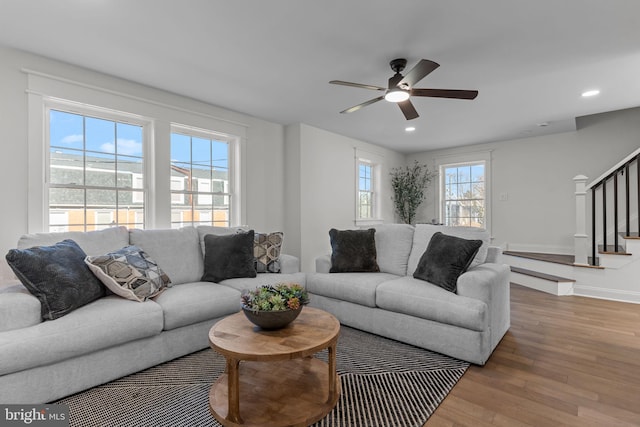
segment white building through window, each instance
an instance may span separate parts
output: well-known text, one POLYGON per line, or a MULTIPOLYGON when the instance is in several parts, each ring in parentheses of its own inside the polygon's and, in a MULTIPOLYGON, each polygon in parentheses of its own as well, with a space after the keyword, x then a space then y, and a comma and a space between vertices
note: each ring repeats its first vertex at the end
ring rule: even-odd
POLYGON ((91 231, 117 225, 122 225, 131 228, 144 228, 145 196, 144 175, 144 156, 145 122, 119 112, 104 111, 61 103, 49 103, 46 109, 46 143, 48 155, 46 162, 47 167, 45 172, 48 227, 48 231, 91 231))
POLYGON ((171 134, 171 177, 172 227, 180 227, 186 225, 211 225, 225 227, 231 226, 233 205, 233 166, 234 138, 213 132, 174 125, 171 134))
POLYGON ((152 90, 147 98, 131 92, 115 80, 113 87, 105 88, 83 81, 75 81, 66 76, 57 76, 25 69, 27 82, 28 128, 27 132, 29 160, 27 229, 29 233, 48 231, 86 231, 119 225, 131 228, 164 228, 203 223, 225 226, 244 224, 243 208, 245 200, 242 175, 247 125, 210 114, 201 104, 188 102, 175 105, 157 101, 152 90), (187 159, 177 146, 172 148, 173 133, 194 139, 187 159), (211 154, 208 159, 202 156, 200 141, 205 141, 211 154), (184 156, 174 158, 175 152, 184 156), (205 180, 199 188, 198 180, 205 180))

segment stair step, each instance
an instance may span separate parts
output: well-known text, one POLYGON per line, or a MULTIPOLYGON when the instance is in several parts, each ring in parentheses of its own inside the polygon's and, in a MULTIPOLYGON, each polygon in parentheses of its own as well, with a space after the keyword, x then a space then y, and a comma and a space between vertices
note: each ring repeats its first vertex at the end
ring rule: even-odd
POLYGON ((534 252, 512 251, 503 251, 503 255, 506 255, 533 260, 547 262, 575 267, 583 268, 604 269, 604 267, 599 266, 599 258, 596 258, 596 262, 594 264, 591 257, 587 258, 590 265, 575 264, 575 255, 558 254, 534 252))
POLYGON ((540 291, 559 296, 564 295, 573 295, 573 288, 575 284, 575 280, 549 274, 526 269, 518 267, 511 266, 511 282, 540 291))
POLYGON ((607 245, 606 249, 602 246, 604 245, 599 245, 598 248, 598 253, 602 254, 621 255, 628 255, 626 256, 632 255, 631 253, 627 253, 624 249, 623 247, 619 246, 617 252, 615 249, 615 245, 607 245))
POLYGON ((576 258, 572 255, 557 254, 545 253, 534 252, 512 251, 503 251, 503 254, 513 256, 549 262, 566 265, 573 265, 576 258))
POLYGON ((550 281, 558 283, 565 282, 575 282, 575 280, 573 279, 563 277, 535 271, 522 268, 518 267, 511 266, 510 268, 512 272, 550 281))
POLYGON ((640 240, 640 234, 637 232, 631 232, 628 237, 626 234, 627 233, 619 233, 619 234, 623 239, 636 240, 640 240))

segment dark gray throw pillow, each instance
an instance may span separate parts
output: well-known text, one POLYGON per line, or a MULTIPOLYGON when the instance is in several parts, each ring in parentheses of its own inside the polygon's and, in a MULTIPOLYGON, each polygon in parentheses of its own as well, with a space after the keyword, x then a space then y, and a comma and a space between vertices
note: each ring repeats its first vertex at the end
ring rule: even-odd
POLYGON ((377 262, 377 255, 375 243, 375 229, 371 228, 366 230, 341 230, 331 229, 329 233, 332 250, 330 273, 351 272, 380 272, 377 262))
POLYGON ((204 237, 205 248, 204 267, 204 274, 201 281, 218 282, 226 279, 235 278, 256 277, 256 271, 254 263, 254 229, 247 232, 241 232, 236 234, 226 235, 217 235, 209 234, 204 237))
POLYGON ((417 267, 413 275, 414 278, 424 280, 452 292, 457 292, 457 278, 466 271, 482 244, 482 240, 469 240, 436 232, 433 235, 425 252, 421 257, 417 267))
POLYGON ((23 285, 41 302, 43 320, 54 320, 105 295, 105 287, 91 271, 84 262, 86 255, 74 240, 68 239, 51 246, 39 246, 21 250, 17 249, 10 250, 6 256, 7 262, 23 285))

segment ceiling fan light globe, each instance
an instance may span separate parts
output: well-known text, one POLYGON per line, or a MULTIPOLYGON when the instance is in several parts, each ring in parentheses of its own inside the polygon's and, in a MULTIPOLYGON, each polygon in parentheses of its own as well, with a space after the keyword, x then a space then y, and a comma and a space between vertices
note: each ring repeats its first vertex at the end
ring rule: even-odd
POLYGON ((405 101, 409 99, 410 95, 408 92, 398 88, 399 89, 394 89, 387 91, 387 92, 384 96, 385 100, 389 102, 393 102, 396 103, 405 101))

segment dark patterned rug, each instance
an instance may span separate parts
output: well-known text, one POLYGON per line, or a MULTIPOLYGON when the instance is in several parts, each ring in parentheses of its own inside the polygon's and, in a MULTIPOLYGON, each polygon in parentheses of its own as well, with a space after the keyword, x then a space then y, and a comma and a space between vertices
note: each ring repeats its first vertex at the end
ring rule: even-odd
MULTIPOLYGON (((385 427, 421 427, 468 368, 468 363, 450 357, 342 326, 337 353, 337 365, 340 376, 342 393, 337 405, 329 415, 314 426, 320 427, 374 426, 385 427)), ((97 426, 138 427, 220 426, 210 414, 208 407, 208 393, 212 383, 224 371, 225 359, 210 349, 206 349, 57 401, 70 406, 70 425, 81 427, 97 426)), ((326 361, 326 350, 315 355, 326 361)))

